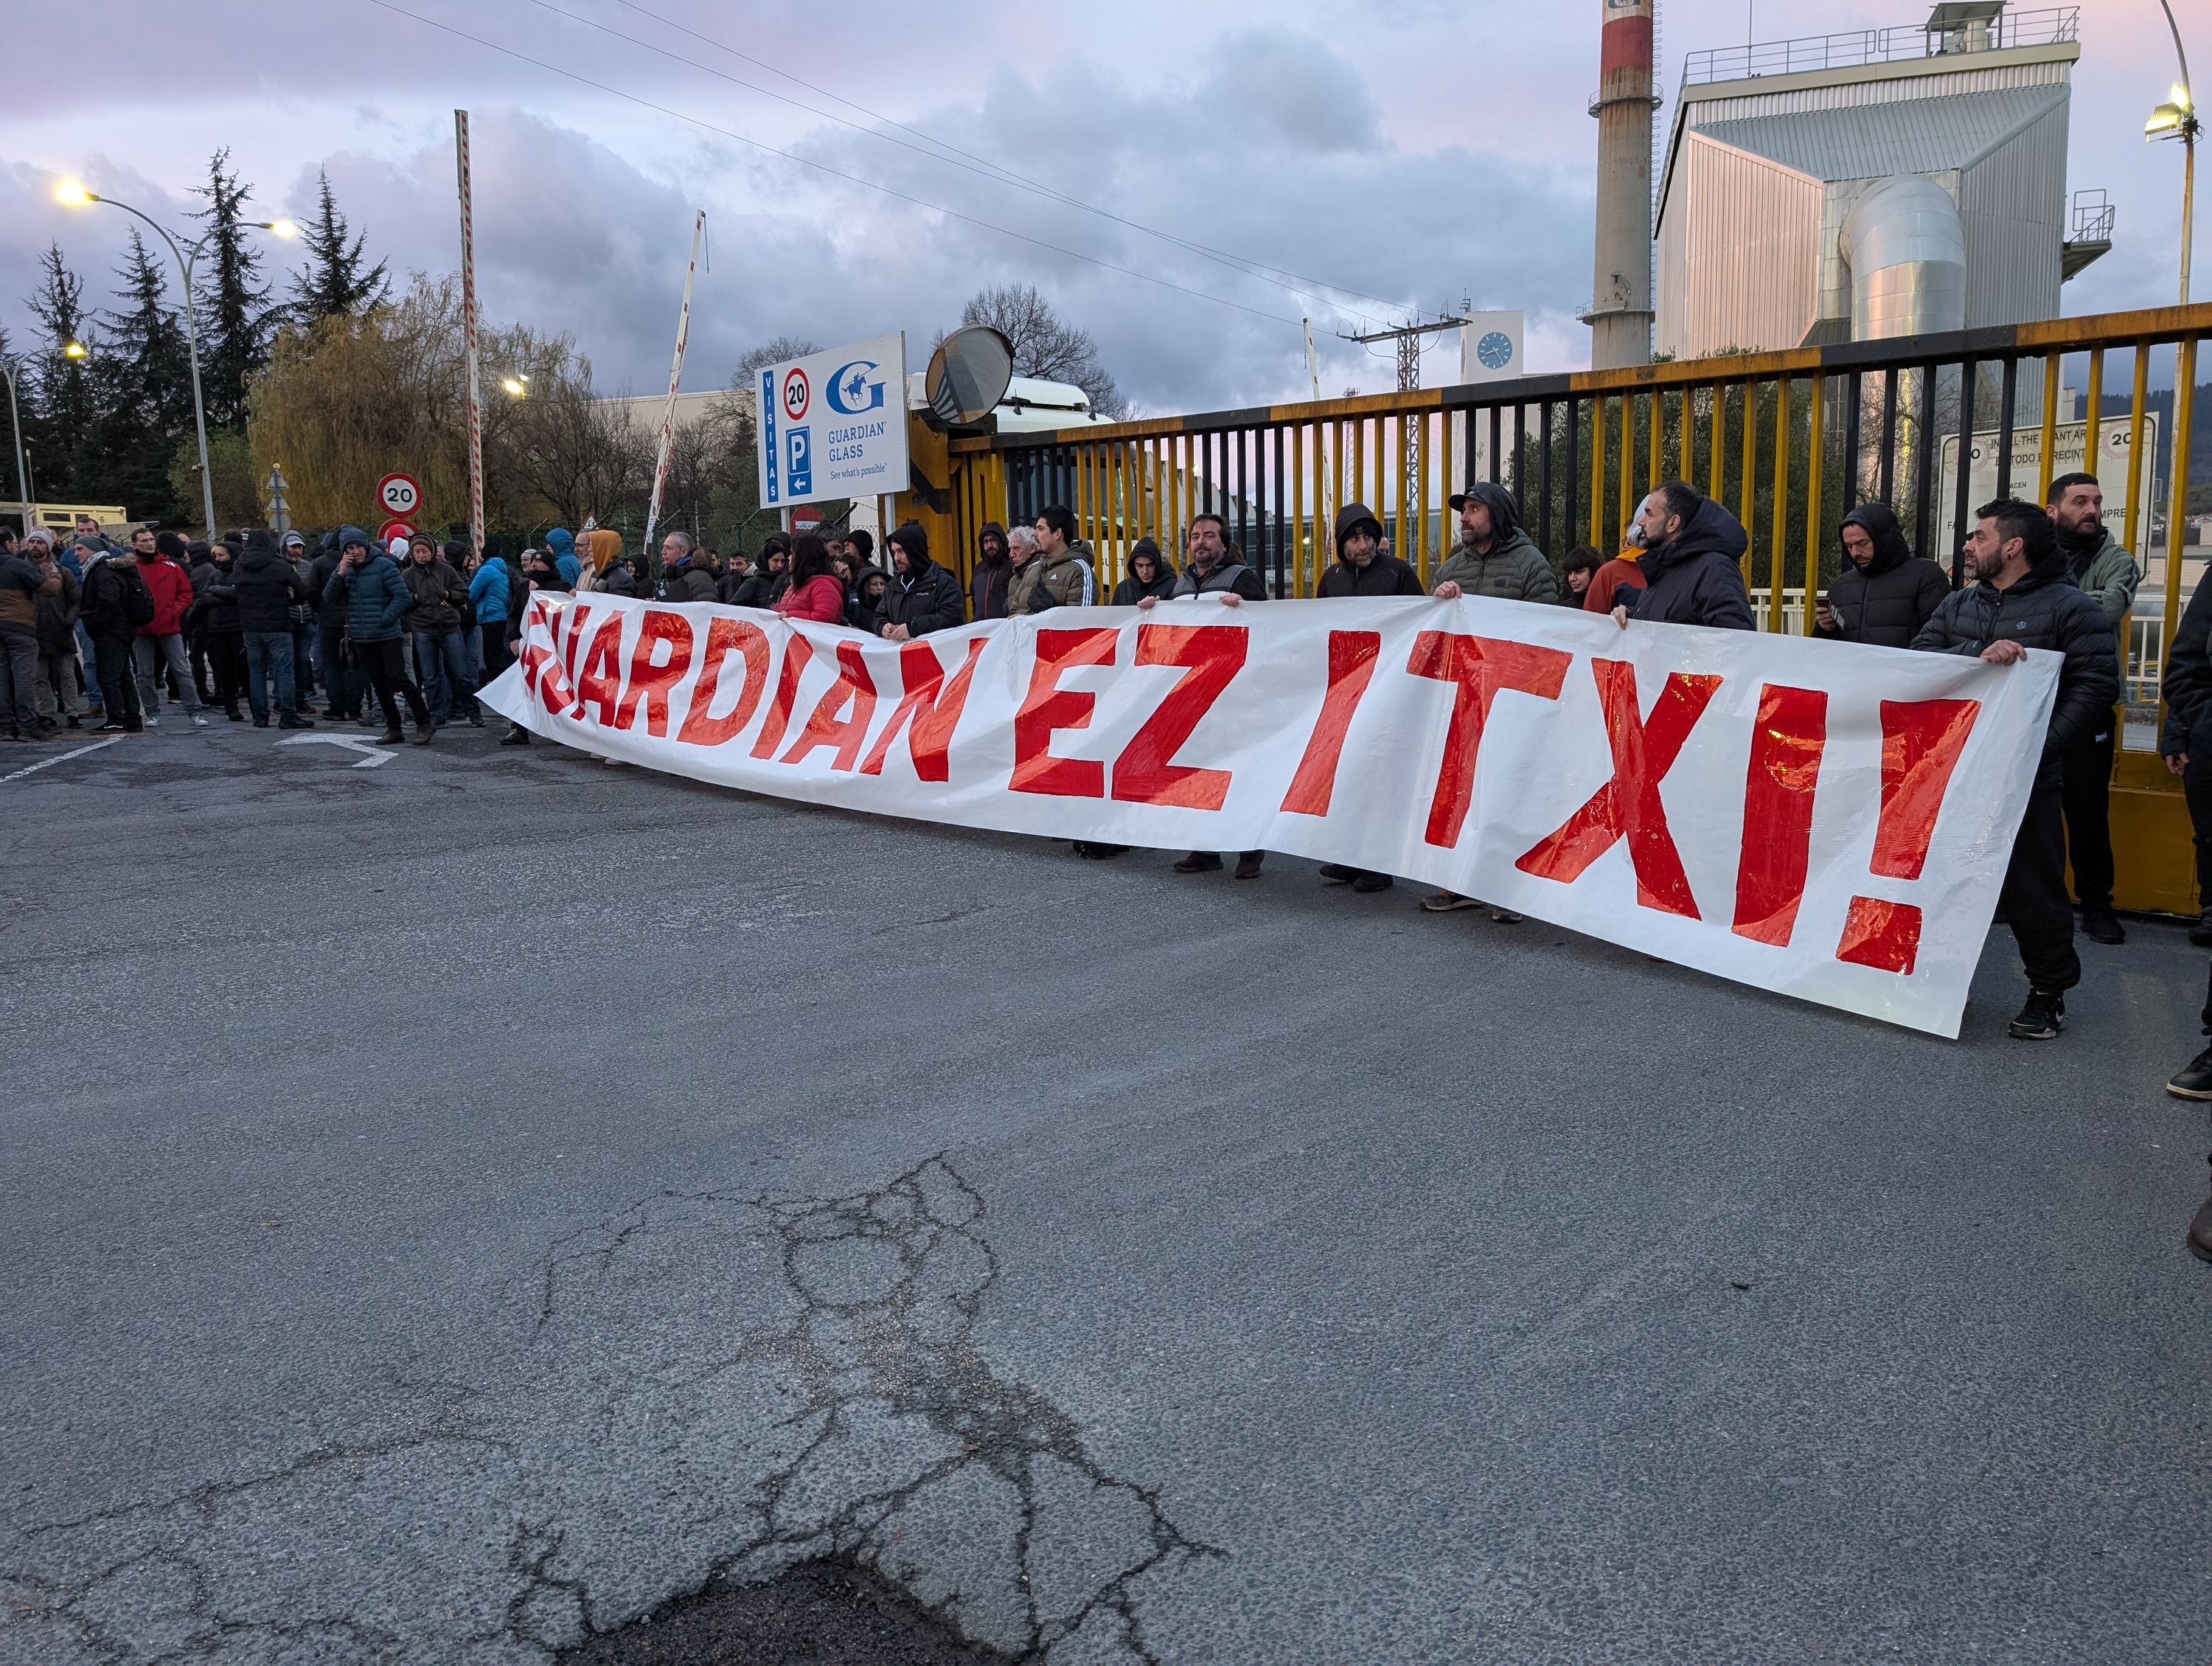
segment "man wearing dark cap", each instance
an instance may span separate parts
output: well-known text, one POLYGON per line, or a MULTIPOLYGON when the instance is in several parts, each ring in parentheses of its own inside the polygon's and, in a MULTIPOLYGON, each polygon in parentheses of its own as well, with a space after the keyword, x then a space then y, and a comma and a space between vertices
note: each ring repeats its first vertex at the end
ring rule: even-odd
POLYGON ((1553 604, 1558 600, 1558 581, 1546 556, 1520 527, 1513 497, 1504 487, 1479 481, 1449 499, 1449 506, 1461 515, 1461 536, 1456 546, 1441 568, 1433 594, 1449 601, 1462 595, 1553 604))
POLYGON ((1337 559, 1317 582, 1316 595, 1323 599, 1364 596, 1419 596, 1424 593, 1418 575, 1407 562, 1382 550, 1382 526, 1367 506, 1357 502, 1345 505, 1336 518, 1334 543, 1337 559))

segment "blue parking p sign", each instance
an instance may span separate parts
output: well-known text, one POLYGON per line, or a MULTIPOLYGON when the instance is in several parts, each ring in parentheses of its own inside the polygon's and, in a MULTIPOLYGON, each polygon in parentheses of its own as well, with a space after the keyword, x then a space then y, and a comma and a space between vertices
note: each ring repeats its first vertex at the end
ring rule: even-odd
POLYGON ((811 464, 809 427, 797 427, 786 429, 787 455, 786 485, 788 495, 794 499, 811 493, 811 464))

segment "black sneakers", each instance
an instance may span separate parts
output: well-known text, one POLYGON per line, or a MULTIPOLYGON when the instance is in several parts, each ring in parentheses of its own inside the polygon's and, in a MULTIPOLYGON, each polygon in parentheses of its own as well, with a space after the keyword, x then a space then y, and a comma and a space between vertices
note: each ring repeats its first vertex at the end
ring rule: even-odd
POLYGON ((2063 995, 2032 988, 2024 1006, 2010 1022, 2008 1033, 2014 1038, 2043 1040, 2056 1038, 2063 1028, 2064 1012, 2063 995))
POLYGON ((2202 913, 2198 921, 2191 927, 2188 934, 2189 941, 2194 945, 2201 947, 2212 947, 2212 908, 2207 908, 2202 913))
POLYGON ((2094 941, 2106 945, 2118 945, 2126 942, 2126 933, 2110 904, 2084 906, 2081 916, 2082 933, 2094 941))
POLYGON ((1193 852, 1173 865, 1173 871, 1179 873, 1190 874, 1220 871, 1224 866, 1218 854, 1211 852, 1193 852))
POLYGON ((1358 878, 1361 871, 1346 865, 1334 863, 1324 863, 1318 868, 1319 876, 1325 884, 1350 884, 1358 878))
POLYGON ((2166 1087, 2169 1094, 2179 1098, 2196 1100, 2212 1100, 2212 1046, 2208 1046, 2171 1079, 2166 1087))

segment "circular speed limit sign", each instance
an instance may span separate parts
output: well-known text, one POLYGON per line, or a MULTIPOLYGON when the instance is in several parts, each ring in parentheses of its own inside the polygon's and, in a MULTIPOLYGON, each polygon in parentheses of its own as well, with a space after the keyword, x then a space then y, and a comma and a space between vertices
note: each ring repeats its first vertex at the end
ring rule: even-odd
POLYGON ((422 502, 422 489, 414 479, 402 473, 393 473, 382 477, 378 485, 377 491, 379 504, 387 515, 396 519, 404 519, 412 515, 422 502))
POLYGON ((807 378, 803 369, 795 367, 787 373, 782 386, 782 402, 787 420, 796 421, 805 416, 810 403, 811 392, 807 378))

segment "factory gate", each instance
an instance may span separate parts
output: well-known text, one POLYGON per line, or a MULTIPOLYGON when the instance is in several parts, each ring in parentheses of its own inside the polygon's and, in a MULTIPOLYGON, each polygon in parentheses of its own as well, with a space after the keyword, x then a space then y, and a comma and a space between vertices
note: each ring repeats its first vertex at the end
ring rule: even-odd
POLYGON ((2173 532, 2187 523, 2195 398, 2199 344, 2212 329, 2212 304, 1912 337, 1001 436, 945 436, 915 423, 916 489, 898 498, 899 518, 917 517, 965 580, 983 522, 1030 518, 1049 502, 1070 506, 1110 592, 1140 537, 1175 553, 1191 515, 1210 510, 1276 597, 1309 597, 1333 556, 1329 526, 1340 504, 1365 502, 1401 555, 1428 579, 1456 533, 1445 497, 1473 478, 1499 482, 1516 493, 1527 531, 1555 562, 1584 542, 1610 555, 1644 492, 1668 477, 1685 477, 1729 504, 1752 538, 1742 564, 1762 629, 1803 633, 1840 557, 1836 525, 1855 503, 1891 503, 1916 551, 1960 573, 1959 540, 1978 502, 2014 493, 2042 501, 2050 480, 2094 453, 2114 533, 2146 571, 2126 629, 2124 696, 2112 811, 2122 908, 2195 914, 2198 906, 2190 827, 2179 786, 2160 757, 2159 678, 2175 623, 2210 550, 2173 532), (2094 447, 2083 413, 2099 413, 2094 447))

